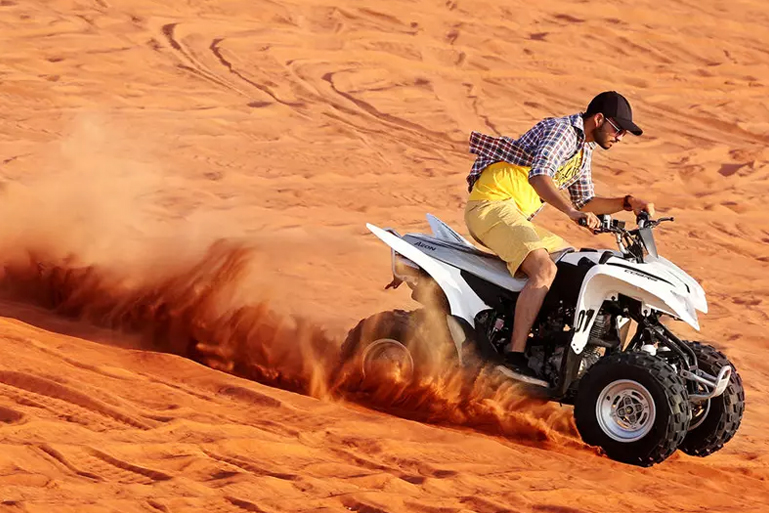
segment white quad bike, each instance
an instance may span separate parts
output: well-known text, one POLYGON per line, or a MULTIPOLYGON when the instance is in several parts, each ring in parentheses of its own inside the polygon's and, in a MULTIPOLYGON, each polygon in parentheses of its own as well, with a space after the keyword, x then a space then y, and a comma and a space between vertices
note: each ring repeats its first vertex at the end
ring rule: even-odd
POLYGON ((512 277, 500 257, 479 249, 434 216, 427 216, 433 235, 412 233, 401 236, 394 230, 367 224, 368 229, 391 248, 393 280, 386 288, 396 288, 404 281, 412 290, 412 298, 428 307, 410 313, 400 310, 381 313, 361 321, 348 335, 342 347, 342 363, 353 366, 364 376, 378 365, 396 366, 401 374, 413 379, 434 353, 429 346, 443 342, 458 366, 490 362, 497 370, 542 392, 549 399, 573 405, 576 425, 585 443, 601 447, 611 459, 646 467, 665 460, 679 448, 689 455, 706 456, 718 451, 735 435, 743 416, 745 396, 740 375, 725 355, 709 344, 678 339, 661 320, 667 318, 683 321, 699 331, 697 310, 708 313, 704 290, 691 276, 658 254, 651 230, 670 217, 652 221, 644 212, 637 219, 637 229, 627 230, 624 222, 601 215, 601 227, 596 233, 614 233, 620 250, 570 249, 551 255, 557 267, 556 277, 532 330, 526 349, 529 366, 539 379, 529 378, 500 365, 502 348, 511 338, 515 300, 526 282, 512 277), (438 330, 434 321, 426 331, 427 318, 438 319, 438 330))

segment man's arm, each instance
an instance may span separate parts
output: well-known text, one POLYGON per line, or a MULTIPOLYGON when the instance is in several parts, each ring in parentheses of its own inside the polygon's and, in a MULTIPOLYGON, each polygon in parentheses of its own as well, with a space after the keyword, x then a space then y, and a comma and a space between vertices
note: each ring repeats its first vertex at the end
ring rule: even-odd
POLYGON ((547 175, 538 175, 530 178, 529 182, 535 190, 540 198, 560 211, 570 216, 576 210, 573 206, 556 187, 551 177, 547 175))
POLYGON ((538 144, 528 177, 530 185, 534 188, 540 198, 568 216, 573 221, 579 224, 584 217, 588 229, 597 229, 600 225, 598 219, 591 213, 581 212, 564 197, 555 185, 553 178, 578 142, 574 129, 569 125, 557 123, 544 127, 541 139, 538 144))
POLYGON ((622 211, 632 211, 637 214, 644 210, 653 216, 655 212, 654 204, 639 198, 634 197, 631 195, 625 195, 627 196, 610 198, 606 197, 593 197, 582 207, 581 211, 586 212, 590 212, 597 215, 606 214, 613 214, 622 211))
POLYGON ((587 227, 591 229, 597 229, 601 224, 594 215, 589 215, 585 212, 581 212, 573 207, 555 186, 551 177, 547 175, 538 175, 530 178, 529 182, 542 200, 556 208, 570 217, 573 221, 578 223, 581 218, 586 218, 587 227))

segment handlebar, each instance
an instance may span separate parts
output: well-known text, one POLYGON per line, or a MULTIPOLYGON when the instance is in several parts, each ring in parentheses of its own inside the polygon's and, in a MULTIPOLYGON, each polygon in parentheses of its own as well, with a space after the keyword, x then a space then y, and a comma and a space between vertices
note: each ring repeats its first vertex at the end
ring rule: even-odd
MULTIPOLYGON (((625 258, 633 259, 642 263, 647 258, 657 259, 658 255, 655 242, 651 231, 661 223, 667 221, 673 221, 674 217, 666 217, 654 220, 647 212, 641 212, 636 216, 637 229, 625 229, 625 222, 617 219, 612 219, 611 215, 606 214, 597 216, 601 224, 597 229, 591 230, 594 234, 610 233, 615 235, 618 246, 625 258)), ((578 220, 579 226, 588 227, 587 219, 583 217, 578 220)))
MULTIPOLYGON (((593 232, 597 234, 602 233, 628 233, 629 231, 625 229, 625 223, 616 219, 612 220, 610 215, 599 215, 598 217, 601 222, 601 227, 593 232)), ((666 217, 655 220, 651 219, 651 217, 647 212, 643 211, 636 216, 636 223, 639 230, 648 227, 653 228, 663 222, 670 221, 674 221, 674 217, 666 217)), ((587 218, 580 218, 578 222, 579 226, 587 227, 587 218)))
POLYGON ((636 216, 636 223, 638 227, 638 228, 642 228, 646 227, 649 223, 651 219, 651 217, 648 212, 642 211, 636 216))

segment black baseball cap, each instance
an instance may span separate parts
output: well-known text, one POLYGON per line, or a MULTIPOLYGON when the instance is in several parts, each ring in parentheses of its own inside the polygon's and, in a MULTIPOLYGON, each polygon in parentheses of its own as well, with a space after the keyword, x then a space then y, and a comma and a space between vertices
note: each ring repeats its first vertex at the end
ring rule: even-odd
POLYGON ((636 125, 632 119, 632 111, 629 102, 620 94, 614 91, 607 91, 599 94, 591 101, 587 108, 585 115, 591 116, 597 113, 601 113, 606 117, 612 118, 620 127, 637 136, 642 135, 643 130, 636 125))

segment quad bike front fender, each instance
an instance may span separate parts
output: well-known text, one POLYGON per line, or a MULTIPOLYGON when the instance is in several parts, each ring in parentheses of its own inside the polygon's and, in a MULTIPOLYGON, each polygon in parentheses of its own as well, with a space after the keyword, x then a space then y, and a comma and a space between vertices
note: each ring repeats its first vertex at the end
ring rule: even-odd
POLYGON ((573 327, 575 332, 572 338, 571 347, 579 355, 587 344, 593 323, 604 301, 618 298, 620 294, 641 301, 643 313, 655 310, 668 314, 682 320, 699 331, 699 325, 695 308, 686 290, 679 290, 663 280, 639 272, 633 269, 609 265, 597 265, 589 270, 582 284, 577 305, 573 327))
POLYGON ((671 273, 674 277, 684 283, 690 293, 690 297, 695 308, 705 314, 708 314, 708 306, 706 296, 703 288, 696 280, 679 267, 670 261, 660 256, 655 260, 650 262, 649 265, 653 271, 660 267, 665 268, 667 272, 671 273))

